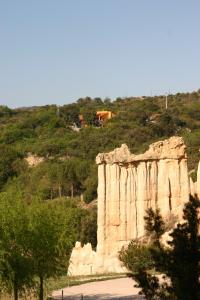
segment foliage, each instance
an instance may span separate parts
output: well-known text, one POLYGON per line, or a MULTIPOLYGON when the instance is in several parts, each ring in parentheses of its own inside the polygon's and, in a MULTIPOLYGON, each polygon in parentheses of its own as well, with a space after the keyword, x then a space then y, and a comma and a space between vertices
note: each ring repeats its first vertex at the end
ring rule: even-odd
POLYGON ((17 175, 17 172, 14 166, 15 161, 20 157, 19 153, 12 147, 6 145, 0 144, 0 190, 3 186, 7 181, 7 180, 15 175, 17 175))
POLYGON ((165 225, 160 213, 159 209, 156 209, 155 211, 151 208, 149 208, 146 213, 146 216, 144 217, 145 223, 145 228, 147 236, 150 236, 153 243, 160 245, 159 244, 159 240, 165 230, 165 225))
POLYGON ((122 248, 121 252, 119 257, 122 262, 123 260, 124 265, 134 274, 139 272, 139 271, 153 268, 154 264, 151 253, 150 248, 149 248, 145 245, 143 245, 140 241, 134 240, 129 243, 129 244, 127 248, 122 248))
POLYGON ((39 290, 38 295, 41 300, 44 298, 44 284, 48 278, 54 278, 60 275, 67 270, 68 263, 71 250, 75 242, 80 236, 80 225, 88 224, 92 225, 93 221, 88 223, 86 219, 86 212, 75 205, 74 201, 62 199, 45 202, 34 198, 29 204, 22 200, 22 194, 0 193, 0 286, 2 290, 14 295, 14 299, 17 300, 18 296, 32 290, 39 290))
POLYGON ((55 277, 61 274, 65 270, 66 270, 69 257, 73 243, 72 234, 73 233, 69 232, 74 230, 70 227, 69 229, 69 222, 67 222, 67 218, 71 218, 73 217, 72 213, 68 211, 64 211, 61 207, 53 205, 48 205, 45 203, 37 203, 37 202, 31 205, 30 220, 30 224, 29 226, 30 234, 28 242, 30 254, 32 259, 33 264, 34 274, 38 277, 40 282, 39 289, 39 299, 43 300, 44 294, 44 283, 47 279, 51 277, 55 277))
POLYGON ((97 211, 95 207, 85 214, 81 221, 80 232, 80 240, 82 244, 85 244, 89 242, 91 243, 93 248, 95 249, 97 245, 97 211))
MULTIPOLYGON (((200 272, 200 239, 199 228, 200 220, 199 215, 200 201, 196 198, 190 197, 190 201, 185 206, 183 213, 184 222, 175 227, 171 234, 172 240, 168 242, 170 248, 165 248, 159 242, 148 245, 140 245, 136 247, 134 242, 131 243, 125 251, 124 249, 120 257, 125 265, 132 273, 133 277, 141 288, 143 293, 147 299, 157 300, 158 299, 191 300, 193 299, 197 300, 200 299, 200 284, 199 280, 200 272), (165 274, 168 279, 163 282, 159 282, 158 277, 148 271, 153 267, 156 270, 165 274)), ((159 211, 153 213, 151 210, 148 210, 146 218, 146 228, 148 228, 148 232, 153 234, 157 232, 156 236, 159 238, 163 229, 163 222, 159 213, 159 211), (153 225, 157 222, 157 226, 153 225), (155 220, 161 220, 158 222, 155 220)))
POLYGON ((200 239, 199 230, 200 220, 199 216, 200 202, 198 199, 191 197, 190 202, 185 205, 184 212, 184 218, 185 222, 179 225, 175 228, 171 234, 172 240, 169 244, 173 249, 167 253, 167 259, 166 274, 170 277, 172 284, 172 288, 174 291, 177 299, 185 300, 200 299, 200 285, 199 281, 200 271, 200 239))
POLYGON ((86 203, 90 203, 92 200, 97 198, 97 185, 98 181, 97 174, 97 167, 98 166, 94 165, 90 168, 90 172, 89 175, 84 182, 84 183, 83 187, 85 188, 84 195, 84 200, 86 203))
POLYGON ((179 135, 183 136, 188 148, 189 170, 194 169, 193 176, 195 177, 199 155, 199 143, 200 129, 199 108, 200 96, 198 92, 168 95, 169 109, 165 110, 165 96, 147 97, 140 98, 134 97, 118 98, 114 101, 107 99, 85 97, 80 99, 75 103, 61 106, 51 105, 19 109, 11 109, 4 106, 0 106, 0 140, 1 144, 0 151, 0 191, 7 190, 19 185, 22 192, 29 199, 36 195, 46 200, 64 196, 79 196, 84 193, 84 199, 87 203, 96 198, 97 180, 97 171, 94 160, 98 152, 105 152, 126 143, 134 153, 145 151, 150 143, 174 135, 179 135), (34 169, 22 167, 16 170, 16 160, 20 161, 30 153, 43 157, 45 161, 39 166, 34 169), (115 113, 115 117, 107 121, 100 128, 96 118, 96 111, 109 110, 115 113), (79 119, 79 114, 82 114, 88 126, 82 128, 79 119), (74 125, 80 127, 79 132, 73 130, 74 125))
POLYGON ((28 226, 29 221, 26 207, 22 201, 20 201, 20 196, 15 196, 14 200, 11 195, 7 196, 8 195, 2 193, 0 197, 0 281, 2 289, 10 293, 14 293, 15 300, 19 299, 18 298, 18 294, 23 294, 26 289, 33 287, 33 270, 29 250, 26 243, 27 239, 29 235, 28 226))

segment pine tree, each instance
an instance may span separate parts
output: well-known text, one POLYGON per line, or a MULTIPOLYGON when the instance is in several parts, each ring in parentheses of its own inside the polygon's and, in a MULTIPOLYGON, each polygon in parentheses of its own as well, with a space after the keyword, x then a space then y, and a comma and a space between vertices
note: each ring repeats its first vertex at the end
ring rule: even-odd
POLYGON ((120 256, 121 260, 125 263, 126 267, 132 272, 132 276, 136 281, 141 289, 141 293, 145 295, 146 299, 151 300, 200 300, 200 236, 199 231, 200 219, 199 215, 200 201, 195 197, 190 196, 189 202, 185 204, 183 212, 183 222, 179 223, 174 229, 171 234, 172 240, 167 244, 171 247, 167 249, 160 243, 159 239, 164 231, 164 223, 158 209, 155 211, 149 209, 145 218, 146 224, 146 233, 152 238, 150 244, 140 247, 142 251, 138 252, 135 251, 135 245, 132 241, 127 250, 123 250, 120 256), (150 272, 149 267, 154 266, 155 270, 164 274, 163 279, 168 279, 161 283, 156 276, 150 272), (145 257, 151 260, 151 264, 146 261, 146 266, 141 264, 145 257), (148 257, 145 255, 148 248, 148 257), (136 262, 140 265, 136 267, 136 262))
POLYGON ((200 208, 200 202, 198 199, 191 196, 189 202, 185 205, 183 218, 185 223, 178 224, 171 234, 173 240, 169 244, 172 250, 168 252, 166 256, 167 260, 166 271, 167 276, 171 279, 172 287, 171 287, 175 294, 177 299, 184 300, 196 300, 200 299, 200 285, 199 281, 200 273, 200 244, 199 225, 200 221, 198 212, 200 208))

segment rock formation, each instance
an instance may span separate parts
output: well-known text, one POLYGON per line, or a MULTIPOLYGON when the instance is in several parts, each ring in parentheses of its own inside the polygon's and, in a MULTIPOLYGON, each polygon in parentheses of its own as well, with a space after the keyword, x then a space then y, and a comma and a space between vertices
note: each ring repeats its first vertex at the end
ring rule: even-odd
POLYGON ((35 167, 44 161, 44 158, 36 155, 34 154, 28 153, 28 155, 25 159, 28 164, 29 167, 35 167))
MULTIPOLYGON (((118 259, 118 253, 123 245, 127 245, 132 239, 143 237, 145 233, 144 226, 144 217, 147 207, 159 208, 163 217, 168 218, 170 214, 174 215, 180 220, 182 216, 182 211, 184 203, 188 201, 190 191, 187 164, 186 147, 181 137, 171 137, 170 139, 153 143, 144 154, 135 155, 130 153, 128 147, 124 144, 120 147, 109 153, 102 153, 97 156, 96 161, 98 165, 98 229, 97 234, 98 242, 96 255, 94 253, 92 266, 88 272, 87 262, 84 269, 84 260, 78 260, 77 255, 73 256, 76 250, 76 246, 72 253, 71 263, 69 269, 72 275, 77 274, 81 275, 86 274, 112 272, 121 272, 124 270, 118 259), (77 260, 80 263, 76 264, 77 260)), ((92 249, 88 248, 88 253, 91 257, 92 249)), ((200 170, 199 172, 199 192, 200 190, 200 170)), ((80 247, 79 252, 83 251, 80 247)))

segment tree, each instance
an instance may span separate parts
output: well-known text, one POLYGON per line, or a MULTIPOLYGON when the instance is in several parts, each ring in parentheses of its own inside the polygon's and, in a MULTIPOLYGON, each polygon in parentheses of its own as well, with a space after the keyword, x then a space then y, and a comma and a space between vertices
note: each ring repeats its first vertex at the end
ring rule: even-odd
POLYGON ((36 199, 28 204, 22 200, 21 194, 1 193, 0 196, 0 287, 10 294, 14 294, 14 299, 17 300, 19 295, 24 294, 37 287, 39 282, 39 299, 43 300, 44 296, 44 283, 48 278, 58 276, 67 270, 68 263, 71 250, 79 234, 81 221, 84 215, 83 210, 77 208, 72 202, 64 201, 51 201, 43 202, 36 199))
POLYGON ((96 208, 92 208, 91 210, 86 212, 84 216, 81 220, 80 233, 80 240, 82 244, 86 244, 86 243, 90 242, 93 248, 95 249, 97 245, 97 210, 96 208))
POLYGON ((185 205, 183 218, 185 222, 177 225, 171 234, 172 240, 169 244, 171 247, 171 251, 166 252, 167 256, 166 275, 170 277, 172 285, 172 289, 177 298, 181 300, 196 300, 200 299, 200 284, 199 280, 200 274, 200 237, 199 232, 200 218, 199 216, 200 202, 198 199, 191 196, 189 202, 185 205))
POLYGON ((85 121, 87 125, 94 125, 97 118, 96 115, 96 110, 93 108, 86 108, 88 109, 84 109, 83 114, 84 121, 85 121))
POLYGON ((33 279, 33 272, 30 254, 27 245, 26 241, 29 234, 28 229, 28 216, 26 206, 21 200, 19 195, 15 195, 15 199, 13 199, 13 196, 5 193, 1 193, 0 196, 0 280, 2 288, 9 293, 14 293, 14 299, 17 300, 19 295, 23 293, 34 286, 33 279))
POLYGON ((126 267, 131 271, 133 277, 142 289, 142 293, 145 295, 146 299, 153 300, 161 300, 165 299, 174 300, 196 300, 200 299, 200 284, 199 280, 200 274, 200 236, 199 232, 200 216, 199 218, 200 201, 196 198, 190 197, 190 201, 185 206, 183 213, 184 222, 178 224, 171 234, 172 240, 168 242, 170 248, 165 248, 158 241, 163 231, 163 222, 158 210, 154 213, 151 209, 147 211, 147 216, 145 216, 147 233, 153 235, 158 240, 155 244, 155 239, 148 245, 139 245, 139 251, 135 248, 135 244, 131 243, 120 255, 121 260, 125 263, 126 267), (149 272, 149 271, 153 266, 156 270, 165 274, 163 280, 167 278, 169 279, 163 283, 159 282, 157 277, 149 272))
POLYGON ((145 223, 145 228, 147 236, 151 237, 151 241, 159 246, 160 245, 159 240, 165 230, 165 225, 160 213, 159 209, 156 209, 155 211, 151 208, 149 208, 146 213, 146 216, 144 217, 145 223))
POLYGON ((84 200, 86 203, 90 203, 93 200, 97 198, 97 188, 98 182, 97 171, 97 167, 96 165, 92 165, 90 169, 90 171, 89 175, 84 182, 84 189, 85 187, 84 196, 84 200))
POLYGON ((17 174, 16 173, 16 172, 14 168, 13 169, 13 164, 17 158, 18 159, 20 157, 19 153, 12 147, 7 145, 1 144, 0 147, 0 189, 1 189, 8 179, 17 174))
POLYGON ((8 107, 4 105, 0 105, 0 118, 4 116, 11 116, 13 113, 12 109, 11 109, 8 107))
POLYGON ((78 126, 80 125, 79 114, 79 109, 77 105, 78 104, 68 104, 70 105, 65 105, 62 107, 61 108, 61 112, 60 112, 62 117, 63 117, 68 125, 72 125, 74 123, 78 126))
POLYGON ((61 206, 57 205, 48 205, 47 203, 37 202, 37 201, 31 206, 30 217, 30 224, 29 228, 30 232, 29 241, 28 241, 30 253, 33 263, 34 274, 39 278, 39 299, 42 300, 44 299, 44 283, 47 279, 51 277, 55 277, 61 274, 67 267, 69 257, 73 243, 72 236, 73 228, 69 229, 69 222, 66 221, 70 216, 65 212, 61 206))

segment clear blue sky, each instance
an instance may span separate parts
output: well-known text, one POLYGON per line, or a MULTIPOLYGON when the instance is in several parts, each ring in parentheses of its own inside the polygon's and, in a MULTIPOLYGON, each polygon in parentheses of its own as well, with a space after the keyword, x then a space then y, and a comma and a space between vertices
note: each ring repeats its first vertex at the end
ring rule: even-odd
POLYGON ((105 97, 129 96, 162 94, 169 90, 173 92, 198 90, 200 85, 200 0, 194 0, 37 0, 0 0, 0 104, 5 104, 12 107, 39 105, 54 103, 61 104, 72 102, 80 97, 89 96, 94 97, 98 96, 105 97))

